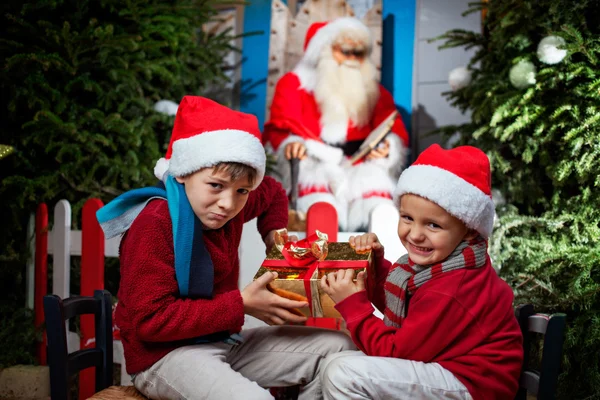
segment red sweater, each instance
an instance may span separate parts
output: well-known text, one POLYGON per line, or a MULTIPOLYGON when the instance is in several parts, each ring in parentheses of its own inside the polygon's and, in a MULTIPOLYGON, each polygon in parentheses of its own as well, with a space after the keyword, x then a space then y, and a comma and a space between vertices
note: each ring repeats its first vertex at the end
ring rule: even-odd
POLYGON ((376 278, 367 280, 368 289, 351 296, 336 305, 345 320, 355 343, 362 351, 371 356, 392 357, 429 363, 435 362, 451 372, 466 386, 474 400, 513 399, 518 388, 518 381, 523 356, 522 337, 513 309, 513 293, 509 286, 499 277, 489 263, 478 269, 462 269, 446 273, 438 279, 433 279, 421 286, 409 300, 408 312, 401 328, 387 327, 382 320, 373 315, 372 301, 382 312, 385 308, 385 294, 383 286, 392 263, 384 260, 377 268, 376 278))
POLYGON ((192 299, 180 297, 175 275, 172 227, 166 200, 152 200, 139 215, 123 238, 120 248, 121 277, 115 318, 121 332, 128 374, 138 373, 148 368, 172 350, 189 343, 185 340, 222 331, 239 332, 244 322, 243 302, 238 286, 239 268, 238 249, 241 239, 243 224, 258 216, 258 229, 263 237, 272 230, 287 226, 287 200, 285 192, 279 183, 266 176, 257 189, 250 193, 247 203, 239 214, 219 229, 204 231, 203 239, 212 259, 214 267, 214 294, 212 299, 192 299))

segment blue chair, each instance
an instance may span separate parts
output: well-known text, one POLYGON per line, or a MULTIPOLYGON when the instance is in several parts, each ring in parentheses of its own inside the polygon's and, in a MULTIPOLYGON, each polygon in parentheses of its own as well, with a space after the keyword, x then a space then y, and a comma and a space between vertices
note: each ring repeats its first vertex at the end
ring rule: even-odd
POLYGON ((97 393, 91 398, 96 399, 119 399, 144 398, 132 387, 122 387, 112 386, 113 359, 112 324, 112 313, 111 296, 109 292, 104 290, 96 290, 93 297, 81 296, 74 296, 63 300, 57 295, 46 295, 43 301, 46 325, 48 350, 48 362, 50 373, 51 399, 69 399, 69 378, 82 370, 91 367, 95 367, 95 389, 97 393), (69 355, 67 347, 67 333, 66 320, 84 314, 93 314, 95 318, 95 347, 76 351, 69 355))
POLYGON ((562 350, 566 327, 566 315, 561 313, 549 315, 535 313, 534 308, 530 303, 517 307, 516 314, 523 336, 524 358, 519 385, 519 389, 515 400, 526 400, 528 393, 535 396, 537 400, 551 400, 555 398, 562 356, 562 350), (538 334, 543 336, 542 356, 539 371, 530 367, 530 351, 534 340, 539 340, 538 334))

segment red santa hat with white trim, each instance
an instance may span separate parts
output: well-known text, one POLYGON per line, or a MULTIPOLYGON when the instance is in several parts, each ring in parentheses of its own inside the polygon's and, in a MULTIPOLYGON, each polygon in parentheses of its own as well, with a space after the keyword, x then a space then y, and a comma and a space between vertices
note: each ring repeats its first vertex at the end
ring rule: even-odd
POLYGON ((176 116, 170 142, 165 157, 158 160, 154 169, 154 174, 163 181, 167 174, 175 177, 184 176, 205 168, 214 166, 222 162, 235 162, 247 165, 254 168, 257 173, 254 188, 258 186, 264 177, 266 164, 266 156, 261 140, 261 135, 256 116, 232 110, 211 100, 196 96, 185 96, 180 103, 176 116))
POLYGON ((415 162, 401 174, 395 192, 396 201, 399 202, 401 196, 405 194, 414 194, 436 203, 450 214, 464 222, 467 227, 476 230, 485 238, 489 237, 493 229, 494 211, 494 205, 491 195, 491 173, 489 160, 486 154, 478 148, 470 146, 460 146, 456 148, 447 150, 443 149, 438 145, 434 144, 421 153, 415 162))
POLYGON ((306 33, 304 47, 304 55, 301 62, 312 66, 316 66, 324 48, 329 48, 338 40, 343 37, 364 44, 368 53, 372 50, 372 41, 373 41, 371 32, 367 26, 357 18, 351 17, 340 17, 328 22, 316 22, 310 25, 306 33))

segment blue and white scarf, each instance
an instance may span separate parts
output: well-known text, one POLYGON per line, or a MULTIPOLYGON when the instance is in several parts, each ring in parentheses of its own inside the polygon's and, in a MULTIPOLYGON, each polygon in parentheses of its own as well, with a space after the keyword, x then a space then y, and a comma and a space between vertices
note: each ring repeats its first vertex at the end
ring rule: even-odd
POLYGON ((185 192, 184 186, 176 181, 173 177, 169 175, 165 185, 161 182, 155 186, 131 190, 119 196, 102 208, 97 211, 97 218, 107 239, 125 233, 150 200, 159 198, 167 200, 172 224, 176 278, 181 296, 192 298, 212 298, 214 281, 214 267, 211 257, 204 244, 202 223, 194 213, 185 192))

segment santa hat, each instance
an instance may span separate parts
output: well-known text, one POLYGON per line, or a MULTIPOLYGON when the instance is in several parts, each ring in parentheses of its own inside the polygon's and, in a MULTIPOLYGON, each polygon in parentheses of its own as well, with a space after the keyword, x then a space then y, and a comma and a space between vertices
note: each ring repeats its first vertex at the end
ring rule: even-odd
POLYGON ((221 162, 235 162, 247 165, 254 168, 258 174, 254 187, 258 186, 264 177, 266 162, 266 157, 264 149, 261 143, 261 135, 256 116, 232 110, 206 98, 194 96, 185 96, 180 103, 176 116, 169 146, 165 157, 158 160, 154 169, 155 176, 163 181, 167 173, 175 177, 184 176, 204 168, 214 166, 221 162))
POLYGON ((403 172, 399 179, 395 193, 396 202, 399 202, 400 197, 405 194, 414 194, 434 202, 452 215, 464 222, 467 227, 476 230, 485 238, 489 237, 492 231, 494 215, 494 206, 491 195, 491 174, 489 160, 485 153, 479 149, 471 146, 462 146, 448 150, 442 149, 439 145, 434 144, 421 153, 415 162, 403 172))
POLYGON ((318 22, 314 23, 308 28, 305 39, 304 48, 305 53, 302 59, 303 62, 316 66, 322 51, 326 46, 329 47, 339 38, 343 36, 355 41, 360 42, 365 44, 369 53, 372 47, 372 37, 369 28, 362 22, 356 18, 352 17, 341 17, 328 22, 318 22))

